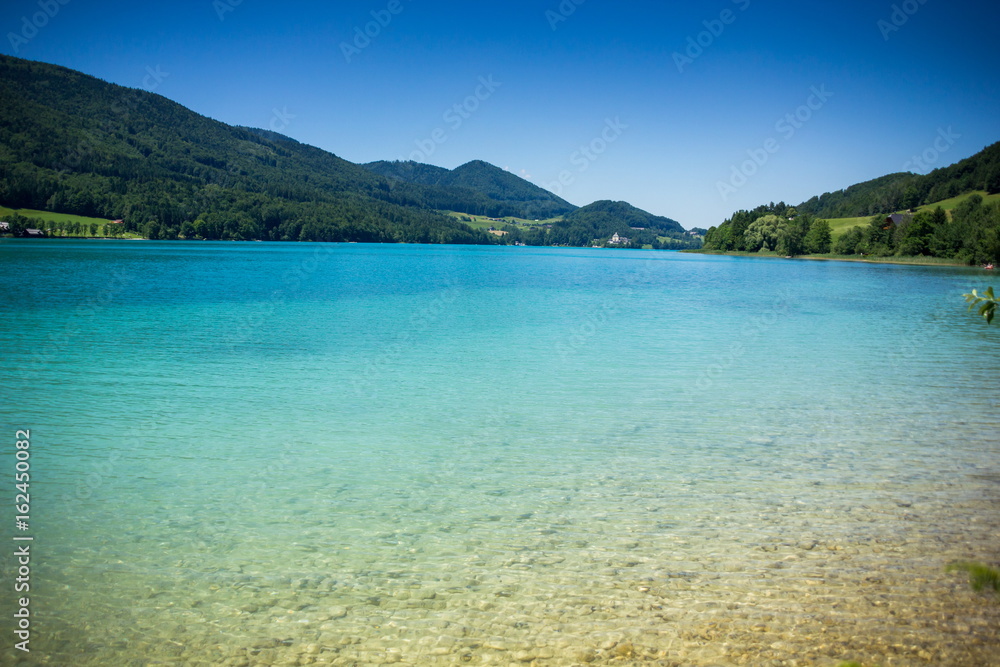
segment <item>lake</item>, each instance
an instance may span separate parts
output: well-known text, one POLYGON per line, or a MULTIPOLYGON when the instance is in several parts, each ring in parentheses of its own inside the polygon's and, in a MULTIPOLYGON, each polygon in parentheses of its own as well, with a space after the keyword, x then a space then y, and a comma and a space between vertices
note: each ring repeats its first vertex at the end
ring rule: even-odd
MULTIPOLYGON (((996 275, 973 269, 776 260, 603 249, 1 240, 0 415, 6 434, 3 475, 13 496, 15 430, 30 429, 31 527, 18 532, 10 504, 5 521, 4 580, 18 572, 14 537, 31 536, 31 654, 3 646, 3 665, 215 665, 492 664, 835 665, 844 659, 884 665, 1000 665, 1000 602, 970 589, 965 575, 944 570, 955 560, 997 561, 1000 545, 999 328, 966 311, 962 293, 996 283, 996 275)), ((7 586, 2 610, 12 633, 17 595, 7 586)))

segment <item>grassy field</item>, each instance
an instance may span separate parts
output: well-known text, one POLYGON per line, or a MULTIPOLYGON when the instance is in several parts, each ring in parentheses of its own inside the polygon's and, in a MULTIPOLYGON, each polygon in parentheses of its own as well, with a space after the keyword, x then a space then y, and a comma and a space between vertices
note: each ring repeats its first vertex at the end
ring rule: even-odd
POLYGON ((29 218, 37 218, 51 221, 58 224, 72 222, 103 225, 109 222, 105 219, 57 213, 47 211, 28 209, 13 209, 0 206, 0 218, 12 215, 16 213, 29 218))
POLYGON ((989 195, 986 191, 978 191, 969 193, 935 203, 919 207, 915 210, 920 211, 928 210, 932 211, 939 206, 946 211, 950 211, 956 207, 965 200, 969 199, 972 195, 977 194, 983 197, 984 203, 1000 202, 1000 194, 989 195))
POLYGON ((867 225, 870 219, 870 215, 865 217, 850 218, 826 219, 831 227, 832 238, 834 242, 851 228, 867 225))
MULTIPOLYGON (((964 194, 957 197, 918 207, 916 211, 932 211, 939 206, 950 215, 950 211, 975 194, 982 196, 985 203, 1000 202, 1000 194, 989 195, 984 191, 978 191, 964 194)), ((826 219, 830 224, 834 242, 851 228, 867 225, 872 216, 867 217, 826 219)))
POLYGON ((444 213, 463 222, 471 227, 475 229, 487 230, 491 227, 499 228, 506 224, 516 224, 527 227, 536 227, 554 223, 562 219, 562 217, 553 218, 544 220, 531 220, 507 216, 501 219, 505 222, 499 222, 492 220, 487 216, 474 215, 470 214, 451 211, 441 211, 444 213), (468 219, 472 219, 471 223, 468 219))
MULTIPOLYGON (((56 225, 63 225, 69 223, 77 223, 89 225, 94 224, 98 225, 97 237, 105 237, 105 228, 110 221, 102 218, 97 218, 30 209, 16 209, 0 206, 0 220, 16 213, 28 218, 34 218, 52 222, 56 225)), ((125 232, 116 237, 124 239, 133 239, 144 238, 136 233, 125 232)), ((76 237, 90 237, 89 227, 86 232, 74 235, 76 237)))

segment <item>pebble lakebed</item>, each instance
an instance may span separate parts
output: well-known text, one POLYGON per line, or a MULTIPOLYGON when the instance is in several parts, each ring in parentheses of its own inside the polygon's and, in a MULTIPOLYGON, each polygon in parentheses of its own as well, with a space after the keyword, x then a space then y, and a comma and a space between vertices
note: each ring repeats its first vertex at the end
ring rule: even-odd
MULTIPOLYGON (((972 592, 964 574, 945 572, 947 563, 982 558, 1000 548, 999 479, 986 474, 971 482, 928 486, 919 494, 903 487, 861 500, 847 496, 831 504, 821 484, 788 498, 736 493, 714 509, 688 511, 681 521, 656 521, 666 497, 648 488, 623 495, 619 504, 586 518, 568 509, 561 515, 474 515, 466 522, 414 527, 422 508, 407 497, 406 520, 391 511, 377 517, 366 539, 324 549, 320 527, 282 545, 285 567, 260 565, 276 558, 275 548, 257 553, 234 533, 196 539, 202 556, 169 561, 165 544, 162 563, 145 562, 143 572, 135 572, 120 541, 77 554, 78 563, 107 562, 101 570, 45 572, 50 582, 105 592, 75 617, 38 615, 38 663, 14 660, 11 664, 137 665, 472 665, 836 665, 850 659, 869 665, 1000 665, 1000 599, 972 592)), ((136 530, 126 537, 138 548, 159 535, 136 530)), ((365 533, 361 525, 343 530, 365 533)))

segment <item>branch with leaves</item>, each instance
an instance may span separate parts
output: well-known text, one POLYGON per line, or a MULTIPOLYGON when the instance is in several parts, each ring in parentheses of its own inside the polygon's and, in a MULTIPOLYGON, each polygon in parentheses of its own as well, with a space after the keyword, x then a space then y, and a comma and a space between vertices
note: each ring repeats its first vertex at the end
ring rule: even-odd
POLYGON ((979 295, 975 289, 970 293, 965 295, 966 301, 970 303, 969 310, 979 307, 978 314, 986 319, 988 323, 991 323, 995 315, 998 304, 999 303, 994 294, 993 287, 989 287, 983 295, 979 295))

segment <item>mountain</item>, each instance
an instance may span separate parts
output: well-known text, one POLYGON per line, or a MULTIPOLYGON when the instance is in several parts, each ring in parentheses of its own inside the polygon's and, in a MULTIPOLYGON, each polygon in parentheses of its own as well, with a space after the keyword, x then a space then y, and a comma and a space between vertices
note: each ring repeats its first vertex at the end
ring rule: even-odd
POLYGON ((382 161, 365 164, 365 168, 392 181, 424 186, 425 199, 421 202, 434 208, 495 217, 515 217, 529 219, 549 219, 573 211, 576 207, 550 192, 495 166, 476 159, 453 170, 409 161, 382 161))
POLYGON ((560 224, 574 226, 588 226, 599 232, 597 236, 604 236, 603 232, 608 232, 608 236, 617 233, 628 236, 633 228, 657 230, 662 236, 679 236, 685 234, 685 230, 676 220, 651 214, 627 203, 604 200, 583 207, 565 216, 560 224))
POLYGON ((361 166, 373 172, 393 180, 426 185, 448 185, 447 181, 451 178, 452 171, 442 167, 410 161, 375 161, 361 166))
POLYGON ((416 185, 397 184, 336 156, 273 132, 226 125, 193 112, 161 96, 108 83, 62 67, 0 55, 0 203, 9 206, 124 220, 127 228, 154 238, 196 237, 238 239, 402 242, 493 243, 495 238, 426 207, 412 203, 427 198, 416 185))
POLYGON ((615 234, 630 239, 632 246, 651 245, 655 248, 696 248, 701 246, 699 241, 686 233, 679 223, 669 218, 654 215, 624 202, 602 200, 579 209, 568 214, 554 225, 556 231, 565 231, 569 245, 589 245, 595 241, 604 242, 615 234), (667 237, 667 241, 661 242, 659 237, 667 237))
MULTIPOLYGON (((155 239, 187 238, 289 241, 339 241, 484 244, 512 243, 588 245, 617 231, 623 234, 632 226, 648 227, 646 234, 627 233, 659 248, 661 237, 672 237, 679 245, 691 242, 675 221, 647 214, 624 203, 600 202, 582 209, 510 173, 478 159, 452 170, 409 162, 376 162, 363 167, 274 131, 229 125, 210 119, 152 92, 122 87, 63 67, 0 55, 0 206, 125 221, 120 229, 155 239), (557 221, 504 236, 476 229, 443 212, 557 221)), ((17 219, 17 227, 31 226, 32 219, 17 219)))
POLYGON ((941 201, 970 192, 984 190, 992 194, 1000 191, 1000 141, 972 156, 949 166, 937 169, 923 176, 907 172, 891 174, 838 191, 811 198, 796 207, 800 213, 810 213, 818 217, 831 218, 863 217, 912 208, 941 201))
POLYGON ((701 240, 687 233, 679 223, 669 218, 652 215, 625 202, 599 201, 567 214, 544 228, 525 228, 509 225, 504 227, 510 242, 520 242, 529 245, 562 245, 579 246, 604 245, 615 234, 629 239, 631 247, 651 246, 660 249, 701 248, 701 240))

